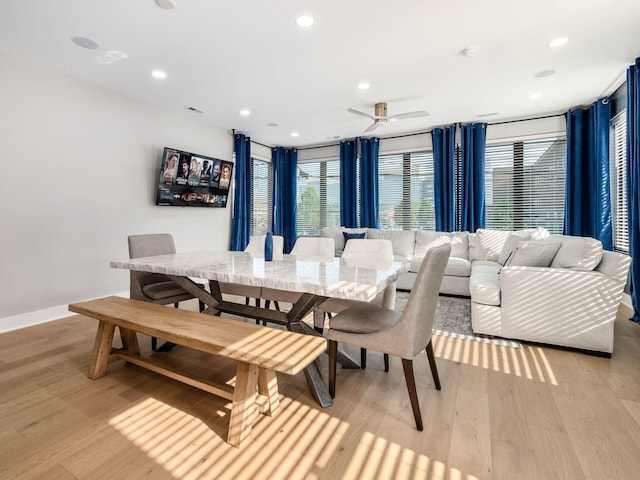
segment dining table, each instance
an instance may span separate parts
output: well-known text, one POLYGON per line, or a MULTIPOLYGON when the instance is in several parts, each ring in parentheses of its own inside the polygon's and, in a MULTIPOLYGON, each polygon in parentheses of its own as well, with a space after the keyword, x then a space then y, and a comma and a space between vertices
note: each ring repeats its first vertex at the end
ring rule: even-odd
MULTIPOLYGON (((270 261, 248 252, 226 251, 194 251, 110 261, 112 268, 165 274, 206 305, 203 314, 219 315, 224 313, 285 326, 290 331, 319 336, 317 331, 302 320, 326 300, 332 298, 369 302, 386 289, 395 288, 395 281, 398 275, 407 271, 407 265, 402 262, 374 258, 358 259, 301 257, 285 254, 277 255, 270 261), (276 310, 260 305, 250 305, 233 301, 221 293, 220 283, 228 283, 294 293, 291 308, 287 310, 276 310), (208 280, 209 290, 205 289, 196 280, 208 280)), ((311 363, 304 371, 312 395, 322 407, 329 407, 333 402, 316 363, 311 363)), ((354 368, 358 366, 344 353, 339 360, 346 366, 354 368)))

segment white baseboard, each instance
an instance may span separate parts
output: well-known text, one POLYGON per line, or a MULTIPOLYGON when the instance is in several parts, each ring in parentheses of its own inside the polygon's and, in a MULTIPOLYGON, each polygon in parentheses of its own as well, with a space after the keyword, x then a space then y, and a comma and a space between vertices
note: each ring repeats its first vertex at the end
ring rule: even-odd
MULTIPOLYGON (((56 320, 73 315, 75 314, 68 311, 68 306, 66 304, 45 309, 13 316, 7 317, 0 319, 0 334, 11 331, 56 320)), ((127 298, 129 297, 129 291, 113 294, 127 298)))

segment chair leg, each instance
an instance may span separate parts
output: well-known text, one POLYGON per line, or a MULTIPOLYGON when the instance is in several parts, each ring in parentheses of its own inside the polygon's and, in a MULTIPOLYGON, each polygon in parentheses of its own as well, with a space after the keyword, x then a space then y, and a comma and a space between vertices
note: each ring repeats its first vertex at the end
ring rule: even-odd
POLYGON ((280 311, 280 309, 278 301, 274 301, 274 305, 276 310, 279 311, 280 311))
POLYGON ((205 303, 203 301, 199 300, 199 311, 200 313, 204 312, 204 311, 206 307, 205 303))
POLYGON ((157 338, 155 337, 151 337, 151 347, 152 351, 156 351, 157 347, 157 338))
POLYGON ((404 359, 403 357, 402 362, 404 372, 409 395, 415 420, 417 430, 421 431, 423 430, 423 426, 417 393, 412 362, 412 360, 404 359))
POLYGON ((389 372, 389 355, 385 353, 383 356, 384 358, 384 370, 385 372, 389 372))
POLYGON ((335 398, 336 377, 337 361, 337 354, 338 342, 329 339, 328 351, 329 355, 329 391, 331 398, 335 398))
POLYGON ((366 369, 367 351, 366 349, 362 348, 360 349, 361 361, 361 369, 366 369))
POLYGON ((437 367, 433 350, 432 342, 430 341, 426 348, 426 352, 430 366, 436 389, 441 391, 441 386, 438 372, 437 367))

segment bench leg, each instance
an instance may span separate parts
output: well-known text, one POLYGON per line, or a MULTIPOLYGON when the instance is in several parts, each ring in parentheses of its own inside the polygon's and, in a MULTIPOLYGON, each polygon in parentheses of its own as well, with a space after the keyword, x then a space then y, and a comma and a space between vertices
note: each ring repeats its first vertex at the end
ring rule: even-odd
POLYGON ((123 343, 123 347, 128 353, 136 355, 140 355, 140 350, 139 345, 137 340, 137 336, 136 332, 132 330, 119 327, 120 335, 123 343))
POLYGON ((234 390, 227 442, 232 446, 239 447, 242 442, 251 432, 252 425, 258 414, 256 402, 258 381, 258 366, 253 364, 238 362, 236 374, 236 382, 234 390))
POLYGON ((115 325, 104 321, 100 321, 98 327, 93 350, 89 367, 88 377, 91 379, 96 379, 105 375, 110 356, 112 343, 115 329, 115 325))
POLYGON ((279 395, 277 379, 275 371, 262 368, 260 367, 258 377, 258 393, 267 397, 268 403, 268 407, 265 413, 268 416, 272 416, 279 405, 279 395))

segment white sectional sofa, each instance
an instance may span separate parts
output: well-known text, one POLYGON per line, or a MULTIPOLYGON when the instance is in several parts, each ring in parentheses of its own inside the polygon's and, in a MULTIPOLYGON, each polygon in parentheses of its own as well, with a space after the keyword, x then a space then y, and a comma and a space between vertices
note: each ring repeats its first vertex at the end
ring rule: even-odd
POLYGON ((366 233, 366 238, 385 238, 392 241, 395 259, 410 262, 409 272, 398 278, 397 289, 410 290, 427 247, 433 241, 451 241, 452 250, 440 291, 444 294, 470 296, 472 308, 472 328, 475 333, 568 347, 608 355, 612 354, 614 321, 627 277, 630 259, 627 255, 602 250, 601 242, 592 238, 551 235, 544 229, 532 229, 515 232, 480 229, 476 233, 461 232, 445 233, 421 230, 413 231, 392 231, 373 229, 349 229, 331 227, 322 229, 321 235, 334 238, 337 253, 344 248, 344 233, 366 233))

